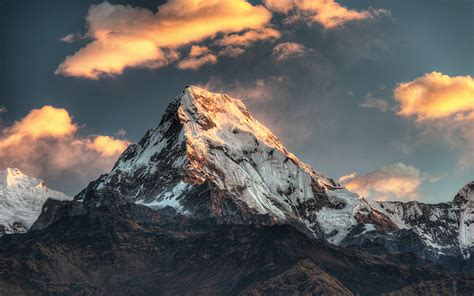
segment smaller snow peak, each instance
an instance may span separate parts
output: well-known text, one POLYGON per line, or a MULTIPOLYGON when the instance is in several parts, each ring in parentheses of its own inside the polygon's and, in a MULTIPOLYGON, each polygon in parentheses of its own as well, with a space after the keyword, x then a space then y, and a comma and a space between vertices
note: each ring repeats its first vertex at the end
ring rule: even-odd
POLYGON ((8 168, 4 170, 0 170, 0 237, 5 233, 25 232, 33 224, 40 213, 43 204, 49 198, 60 200, 68 200, 73 199, 61 192, 48 189, 43 181, 23 174, 20 170, 12 168, 8 168), (14 225, 22 225, 21 229, 14 225), (2 226, 4 230, 2 232, 2 226))
MULTIPOLYGON (((184 93, 180 98, 180 105, 178 112, 180 121, 192 131, 192 136, 201 136, 205 133, 218 143, 223 144, 229 142, 230 138, 223 137, 223 134, 231 133, 238 137, 238 134, 244 134, 253 135, 256 141, 260 140, 267 145, 284 153, 288 154, 282 143, 278 139, 271 131, 258 121, 252 117, 247 108, 241 100, 232 98, 226 94, 218 93, 214 93, 195 86, 189 86, 185 88, 184 93)), ((289 157, 294 159, 297 157, 289 157)))

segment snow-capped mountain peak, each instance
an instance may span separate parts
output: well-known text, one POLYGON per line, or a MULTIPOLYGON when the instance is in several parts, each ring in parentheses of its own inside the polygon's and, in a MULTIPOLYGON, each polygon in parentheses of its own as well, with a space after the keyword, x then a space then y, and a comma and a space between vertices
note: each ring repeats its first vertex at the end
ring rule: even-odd
POLYGON ((75 198, 86 200, 88 195, 104 190, 151 207, 161 207, 170 206, 182 213, 198 216, 215 217, 228 221, 243 223, 264 219, 269 223, 299 223, 304 228, 335 243, 340 242, 351 227, 361 219, 367 222, 370 218, 360 218, 367 216, 374 217, 372 207, 357 195, 342 188, 331 179, 315 171, 287 150, 272 132, 252 116, 242 102, 225 94, 213 93, 195 86, 188 86, 170 103, 158 127, 148 131, 139 143, 131 145, 122 155, 110 173, 103 175, 75 198), (326 215, 332 215, 332 219, 325 219, 326 215))
POLYGON ((60 192, 49 189, 43 181, 26 175, 16 168, 7 168, 0 171, 0 236, 5 233, 24 232, 33 224, 41 212, 42 207, 45 201, 49 198, 60 200, 70 200, 72 198, 60 192))
MULTIPOLYGON (((253 118, 241 100, 232 98, 225 94, 212 93, 204 89, 194 86, 188 86, 185 91, 183 96, 178 97, 180 104, 178 111, 180 121, 184 124, 184 133, 188 147, 188 153, 195 153, 199 157, 207 154, 209 149, 213 147, 225 147, 235 153, 239 153, 251 150, 261 143, 271 149, 275 149, 289 159, 299 168, 318 179, 320 185, 334 187, 335 183, 319 173, 314 172, 311 167, 303 163, 293 154, 288 151, 274 134, 266 127, 257 120, 253 118)), ((192 163, 199 166, 200 164, 192 163)))

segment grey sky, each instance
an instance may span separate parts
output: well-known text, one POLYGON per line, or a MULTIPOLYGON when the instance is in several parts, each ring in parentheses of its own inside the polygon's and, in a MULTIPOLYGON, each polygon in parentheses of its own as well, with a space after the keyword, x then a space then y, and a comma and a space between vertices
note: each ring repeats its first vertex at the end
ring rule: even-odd
MULTIPOLYGON (((417 168, 426 176, 439 177, 438 182, 424 182, 420 189, 420 200, 434 202, 450 200, 460 187, 474 179, 474 167, 460 168, 458 161, 462 152, 436 133, 426 133, 413 119, 396 115, 394 111, 362 107, 363 102, 368 98, 385 100, 391 108, 396 105, 392 92, 397 83, 410 81, 434 70, 450 76, 474 75, 474 39, 473 2, 468 0, 374 1, 337 1, 348 8, 357 9, 375 8, 390 11, 390 15, 383 15, 367 21, 350 22, 340 28, 328 30, 317 23, 307 24, 303 22, 286 25, 283 15, 273 15, 272 23, 282 34, 280 39, 256 42, 239 57, 219 57, 216 64, 204 66, 197 70, 179 70, 174 64, 158 69, 128 69, 121 75, 94 80, 53 74, 59 64, 90 41, 84 39, 69 44, 58 41, 69 33, 82 34, 86 31, 84 18, 90 6, 102 1, 63 1, 59 0, 31 1, 2 0, 0 6, 0 106, 5 106, 9 112, 0 113, 3 127, 9 126, 33 109, 48 105, 66 109, 82 127, 82 133, 112 135, 120 129, 127 130, 126 139, 137 142, 146 130, 157 125, 168 102, 187 84, 207 85, 211 90, 224 91, 241 96, 252 112, 281 138, 288 148, 315 169, 335 178, 352 173, 364 174, 399 162, 417 168), (272 53, 275 45, 284 42, 301 43, 306 49, 304 54, 277 63, 272 53)), ((72 177, 63 180, 59 177, 48 181, 52 187, 75 193, 86 185, 83 179, 75 183, 72 177)), ((113 4, 127 3, 156 11, 158 4, 164 2, 142 1, 109 1, 113 4)), ((188 46, 180 49, 184 54, 190 50, 188 46)), ((203 41, 201 45, 208 45, 210 41, 203 41)))

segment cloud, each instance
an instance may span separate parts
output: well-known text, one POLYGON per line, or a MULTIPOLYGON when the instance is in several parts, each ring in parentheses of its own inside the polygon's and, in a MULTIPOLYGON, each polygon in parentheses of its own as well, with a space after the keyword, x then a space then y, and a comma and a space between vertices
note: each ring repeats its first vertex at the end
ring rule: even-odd
POLYGON ((382 99, 366 98, 364 101, 360 106, 367 108, 372 108, 377 109, 383 112, 385 112, 391 109, 391 107, 389 103, 386 100, 382 99))
POLYGON ((295 57, 302 56, 304 53, 306 49, 304 45, 298 43, 292 42, 285 42, 277 45, 273 48, 273 56, 274 54, 276 60, 279 61, 284 61, 290 58, 295 57))
POLYGON ((116 132, 114 134, 115 136, 122 137, 126 136, 127 132, 122 128, 120 129, 116 132))
POLYGON ((45 106, 42 108, 33 110, 25 117, 21 120, 14 123, 14 125, 3 130, 3 136, 0 140, 0 148, 2 148, 20 143, 23 139, 28 138, 34 139, 51 137, 52 138, 58 138, 70 135, 76 132, 77 126, 72 123, 72 119, 65 109, 58 109, 51 106, 45 106))
POLYGON ((416 116, 419 121, 436 119, 448 117, 455 114, 464 114, 474 112, 474 79, 470 76, 457 76, 451 77, 438 72, 432 72, 409 82, 404 82, 397 85, 394 91, 394 97, 400 104, 400 110, 398 114, 404 116, 416 116))
POLYGON ((290 14, 288 22, 291 22, 297 20, 304 20, 321 24, 325 29, 333 29, 341 26, 349 22, 370 19, 374 18, 381 14, 388 14, 389 12, 381 9, 357 10, 349 9, 332 0, 322 0, 318 1, 308 0, 264 0, 264 4, 271 10, 279 13, 290 14))
POLYGON ((59 38, 59 41, 69 44, 70 44, 76 41, 76 40, 81 38, 81 36, 79 34, 71 33, 59 38))
POLYGON ((100 135, 95 137, 91 143, 91 147, 98 152, 105 156, 112 156, 121 154, 127 147, 130 144, 126 141, 116 139, 112 137, 100 135))
POLYGON ((80 136, 80 126, 73 122, 72 116, 64 109, 48 106, 44 107, 30 111, 24 118, 3 129, 0 135, 0 169, 7 167, 17 167, 29 175, 41 178, 52 184, 57 188, 71 194, 83 187, 91 180, 111 168, 118 156, 127 146, 130 142, 103 135, 80 136))
POLYGON ((180 61, 177 66, 179 69, 184 70, 190 69, 195 70, 206 64, 215 64, 217 61, 217 57, 213 54, 207 54, 202 56, 196 57, 191 57, 187 59, 180 61))
POLYGON ((271 13, 262 5, 254 6, 244 0, 218 0, 206 1, 170 0, 166 3, 159 6, 156 13, 144 8, 120 5, 113 5, 107 2, 91 6, 86 17, 88 31, 86 35, 92 41, 74 54, 66 58, 56 70, 56 74, 93 79, 97 79, 104 75, 119 75, 127 68, 147 68, 154 69, 159 68, 179 59, 178 48, 215 37, 219 33, 227 34, 227 38, 235 38, 228 34, 249 31, 243 34, 251 39, 250 34, 255 31, 269 33, 265 28, 271 18, 271 13))
POLYGON ((190 50, 189 56, 192 57, 196 57, 204 55, 208 53, 209 53, 209 48, 205 46, 199 46, 193 45, 190 50))
POLYGON ((394 98, 399 104, 399 110, 397 115, 416 119, 419 128, 423 130, 425 134, 429 134, 438 137, 442 137, 452 146, 460 150, 461 154, 459 164, 461 168, 474 167, 474 79, 470 76, 456 76, 452 77, 438 72, 432 72, 426 74, 411 81, 398 84, 394 90, 394 98))
POLYGON ((245 51, 245 49, 239 47, 229 46, 227 47, 225 47, 219 51, 219 55, 223 56, 236 57, 244 53, 245 51))
POLYGON ((364 175, 360 175, 353 173, 339 178, 339 182, 346 186, 349 190, 353 191, 366 198, 374 200, 399 200, 406 201, 420 199, 419 187, 425 182, 436 182, 439 178, 434 178, 423 173, 418 169, 412 166, 406 165, 402 163, 398 163, 370 172, 364 175))
POLYGON ((226 93, 233 97, 246 101, 247 106, 253 102, 265 100, 271 98, 280 90, 281 85, 286 84, 289 79, 285 76, 274 76, 264 79, 257 79, 245 84, 239 82, 231 83, 224 83, 220 78, 213 77, 206 83, 199 86, 212 91, 226 93))
POLYGON ((391 106, 389 102, 383 99, 378 99, 374 97, 372 92, 368 92, 366 96, 364 101, 359 105, 362 106, 360 107, 377 109, 383 112, 386 112, 390 110, 393 110, 394 108, 395 107, 391 106))
POLYGON ((263 28, 259 30, 250 30, 245 32, 241 34, 233 34, 225 35, 223 38, 216 41, 215 44, 222 46, 234 46, 247 47, 257 41, 261 41, 271 39, 277 39, 281 37, 280 32, 272 28, 263 28))

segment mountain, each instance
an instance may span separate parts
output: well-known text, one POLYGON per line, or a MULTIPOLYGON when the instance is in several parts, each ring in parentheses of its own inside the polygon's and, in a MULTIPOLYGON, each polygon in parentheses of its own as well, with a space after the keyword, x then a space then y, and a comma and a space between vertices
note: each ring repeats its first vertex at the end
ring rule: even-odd
POLYGON ((60 192, 49 189, 43 181, 35 178, 24 175, 21 171, 15 168, 7 168, 0 171, 0 236, 11 233, 24 232, 33 225, 40 214, 44 203, 49 198, 60 200, 69 200, 73 198, 60 192))
MULTIPOLYGON (((193 86, 188 86, 170 104, 157 127, 149 130, 139 142, 128 147, 108 174, 103 175, 76 196, 75 200, 93 206, 104 204, 104 199, 119 202, 134 202, 154 209, 168 207, 172 208, 178 213, 197 219, 216 218, 220 223, 241 224, 257 223, 262 225, 289 224, 312 237, 325 240, 333 244, 389 253, 413 252, 422 257, 436 262, 459 257, 466 258, 470 257, 472 241, 468 217, 473 208, 470 199, 473 190, 463 189, 453 202, 434 205, 412 202, 371 202, 349 191, 329 178, 316 171, 289 152, 274 134, 251 115, 243 103, 224 94, 215 93, 193 86)), ((55 219, 51 209, 34 227, 38 228, 45 227, 55 219)))
POLYGON ((347 247, 357 247, 374 252, 413 252, 421 257, 429 259, 455 269, 474 271, 474 216, 474 181, 463 187, 456 195, 451 203, 428 204, 417 202, 396 202, 384 201, 379 203, 384 212, 397 226, 399 230, 394 232, 386 233, 374 230, 362 233, 354 228, 341 244, 347 247))
POLYGON ((61 203, 69 206, 57 220, 45 229, 29 231, 25 234, 8 235, 0 240, 0 294, 5 295, 383 295, 470 295, 474 289, 474 275, 453 273, 418 258, 412 254, 374 255, 354 249, 342 248, 312 239, 289 225, 223 224, 216 219, 194 219, 187 215, 178 214, 170 208, 154 210, 136 203, 116 203, 110 195, 110 200, 102 199, 102 205, 84 204, 82 210, 73 209, 73 204, 80 205, 78 201, 49 201, 48 207, 61 203))
POLYGON ((426 248, 432 248, 437 250, 439 254, 451 253, 453 249, 453 245, 457 247, 454 250, 458 250, 464 256, 468 258, 471 254, 470 249, 474 247, 474 181, 463 187, 454 198, 452 202, 435 204, 427 204, 416 202, 403 203, 397 202, 380 202, 381 206, 385 209, 392 221, 398 221, 399 228, 404 229, 413 229, 420 237, 424 237, 427 244, 426 248))
POLYGON ((7 235, 0 239, 0 294, 31 295, 261 295, 471 295, 474 288, 474 256, 469 256, 472 239, 472 185, 465 187, 452 202, 440 205, 381 203, 368 201, 314 170, 288 151, 274 134, 250 115, 243 103, 224 94, 212 93, 191 85, 171 102, 158 126, 148 131, 138 143, 129 146, 109 173, 92 182, 72 200, 46 200, 39 216, 27 233, 7 235))
POLYGON ((154 208, 173 207, 177 212, 201 218, 218 217, 221 221, 231 223, 290 224, 318 238, 323 238, 335 244, 340 243, 351 227, 361 222, 373 224, 382 229, 396 229, 395 225, 381 212, 379 206, 371 204, 305 164, 287 150, 274 134, 251 115, 243 103, 224 94, 213 93, 194 86, 188 86, 169 105, 158 127, 148 131, 139 143, 131 145, 122 155, 110 173, 102 176, 77 196, 76 200, 86 200, 94 192, 106 191, 135 202, 154 208))

